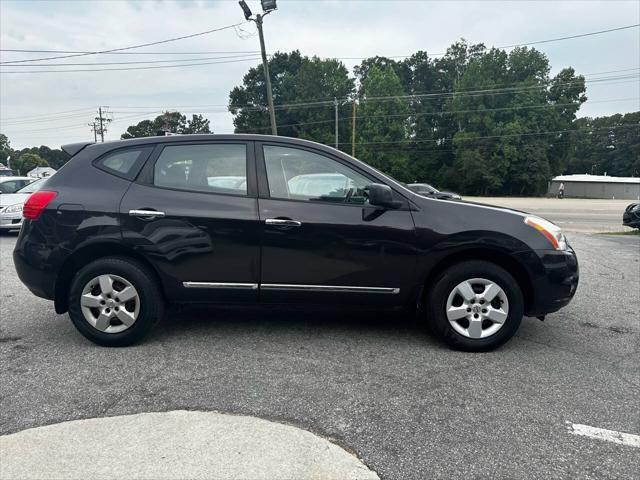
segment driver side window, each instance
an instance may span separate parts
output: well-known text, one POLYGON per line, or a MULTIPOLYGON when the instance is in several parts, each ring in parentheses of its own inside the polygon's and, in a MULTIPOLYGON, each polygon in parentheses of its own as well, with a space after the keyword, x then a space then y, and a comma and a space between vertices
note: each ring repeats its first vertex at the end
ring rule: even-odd
POLYGON ((287 147, 264 145, 263 149, 270 194, 271 198, 347 203, 364 204, 366 200, 364 193, 365 187, 373 182, 365 176, 338 162, 324 156, 309 151, 287 147))

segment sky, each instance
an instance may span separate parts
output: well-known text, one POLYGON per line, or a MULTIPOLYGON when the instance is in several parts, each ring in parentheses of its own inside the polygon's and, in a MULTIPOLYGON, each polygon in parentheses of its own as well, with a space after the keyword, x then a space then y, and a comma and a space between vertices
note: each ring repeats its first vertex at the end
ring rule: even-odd
MULTIPOLYGON (((112 118, 105 140, 117 140, 127 127, 166 109, 207 116, 215 133, 233 133, 232 115, 226 110, 230 89, 239 84, 250 67, 259 65, 259 57, 246 57, 260 50, 255 25, 250 23, 238 27, 169 43, 127 51, 156 53, 152 55, 92 55, 36 62, 40 65, 50 63, 93 63, 185 60, 180 67, 121 71, 104 71, 119 65, 90 65, 50 67, 23 66, 19 67, 0 66, 0 133, 7 134, 13 148, 47 145, 53 148, 63 144, 94 139, 90 126, 98 106, 107 106, 112 118), (93 72, 33 73, 34 70, 101 69, 93 72), (186 67, 195 58, 215 64, 186 67), (231 52, 186 55, 174 52, 231 52)), ((341 58, 351 72, 361 58, 379 55, 403 57, 422 49, 433 55, 441 52, 460 38, 490 46, 508 45, 576 35, 640 23, 640 2, 636 1, 343 1, 278 1, 278 9, 264 19, 267 53, 299 49, 303 55, 341 58)), ((49 1, 0 0, 0 49, 93 51, 119 48, 193 34, 241 22, 245 19, 236 1, 49 1)), ((599 116, 640 110, 640 84, 637 76, 640 65, 640 29, 636 28, 535 46, 549 57, 553 73, 571 65, 581 75, 622 70, 626 71, 593 76, 637 75, 630 79, 587 84, 587 100, 578 116, 599 116)), ((62 55, 58 53, 1 52, 2 62, 62 55)), ((255 13, 260 11, 260 1, 246 0, 255 13)), ((160 66, 164 63, 129 64, 124 67, 160 66)))

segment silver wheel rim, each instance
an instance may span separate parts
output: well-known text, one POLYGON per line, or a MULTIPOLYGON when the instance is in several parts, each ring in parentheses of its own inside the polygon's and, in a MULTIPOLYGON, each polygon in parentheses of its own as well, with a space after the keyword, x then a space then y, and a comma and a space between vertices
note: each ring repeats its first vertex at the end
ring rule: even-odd
POLYGON ((502 328, 508 316, 509 304, 507 296, 502 288, 493 281, 481 278, 473 278, 460 283, 449 294, 446 305, 446 313, 449 323, 456 332, 465 337, 473 339, 482 339, 495 334, 502 328))
POLYGON ((131 283, 122 277, 111 274, 104 274, 95 277, 84 286, 80 300, 81 310, 86 321, 96 329, 104 333, 118 333, 128 329, 134 324, 138 317, 140 309, 140 299, 137 291, 131 283))

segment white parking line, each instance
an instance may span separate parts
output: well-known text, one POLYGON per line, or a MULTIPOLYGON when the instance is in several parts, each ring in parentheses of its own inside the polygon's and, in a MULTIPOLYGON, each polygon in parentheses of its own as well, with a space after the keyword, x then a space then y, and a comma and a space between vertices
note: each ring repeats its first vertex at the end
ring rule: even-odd
POLYGON ((574 424, 570 422, 566 422, 570 433, 615 443, 633 447, 640 448, 640 436, 611 430, 603 429, 581 424, 574 424))

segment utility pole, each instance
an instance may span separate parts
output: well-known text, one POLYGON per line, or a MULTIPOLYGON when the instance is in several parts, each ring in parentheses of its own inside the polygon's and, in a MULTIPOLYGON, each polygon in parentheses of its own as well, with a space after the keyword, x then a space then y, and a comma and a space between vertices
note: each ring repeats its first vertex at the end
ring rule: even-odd
POLYGON ((336 97, 334 97, 335 117, 335 148, 338 149, 339 147, 339 140, 338 119, 338 101, 336 97))
MULTIPOLYGON (((108 117, 106 111, 103 112, 103 108, 101 105, 98 110, 98 115, 95 119, 94 126, 94 134, 95 132, 95 127, 97 127, 97 133, 99 133, 101 138, 101 142, 104 142, 104 135, 107 130, 107 125, 113 120, 108 117)), ((97 142, 97 135, 93 135, 96 139, 97 142)))
POLYGON ((103 123, 102 108, 100 105, 99 110, 99 116, 100 128, 101 142, 104 142, 104 128, 103 123))
POLYGON ((263 66, 265 78, 270 119, 271 129, 273 135, 277 135, 277 128, 275 114, 269 70, 262 25, 263 23, 263 15, 258 14, 255 21, 258 29, 260 42, 263 66))
POLYGON ((263 32, 263 20, 264 16, 272 12, 277 8, 275 0, 261 0, 262 7, 264 14, 256 14, 255 18, 252 18, 252 12, 244 0, 240 0, 239 4, 244 14, 246 20, 250 20, 255 22, 258 30, 261 49, 261 53, 266 86, 268 106, 270 118, 271 131, 273 135, 277 135, 277 129, 270 76, 263 32))
POLYGON ((356 132, 356 101, 354 98, 352 106, 352 154, 351 152, 352 157, 355 157, 356 132))

